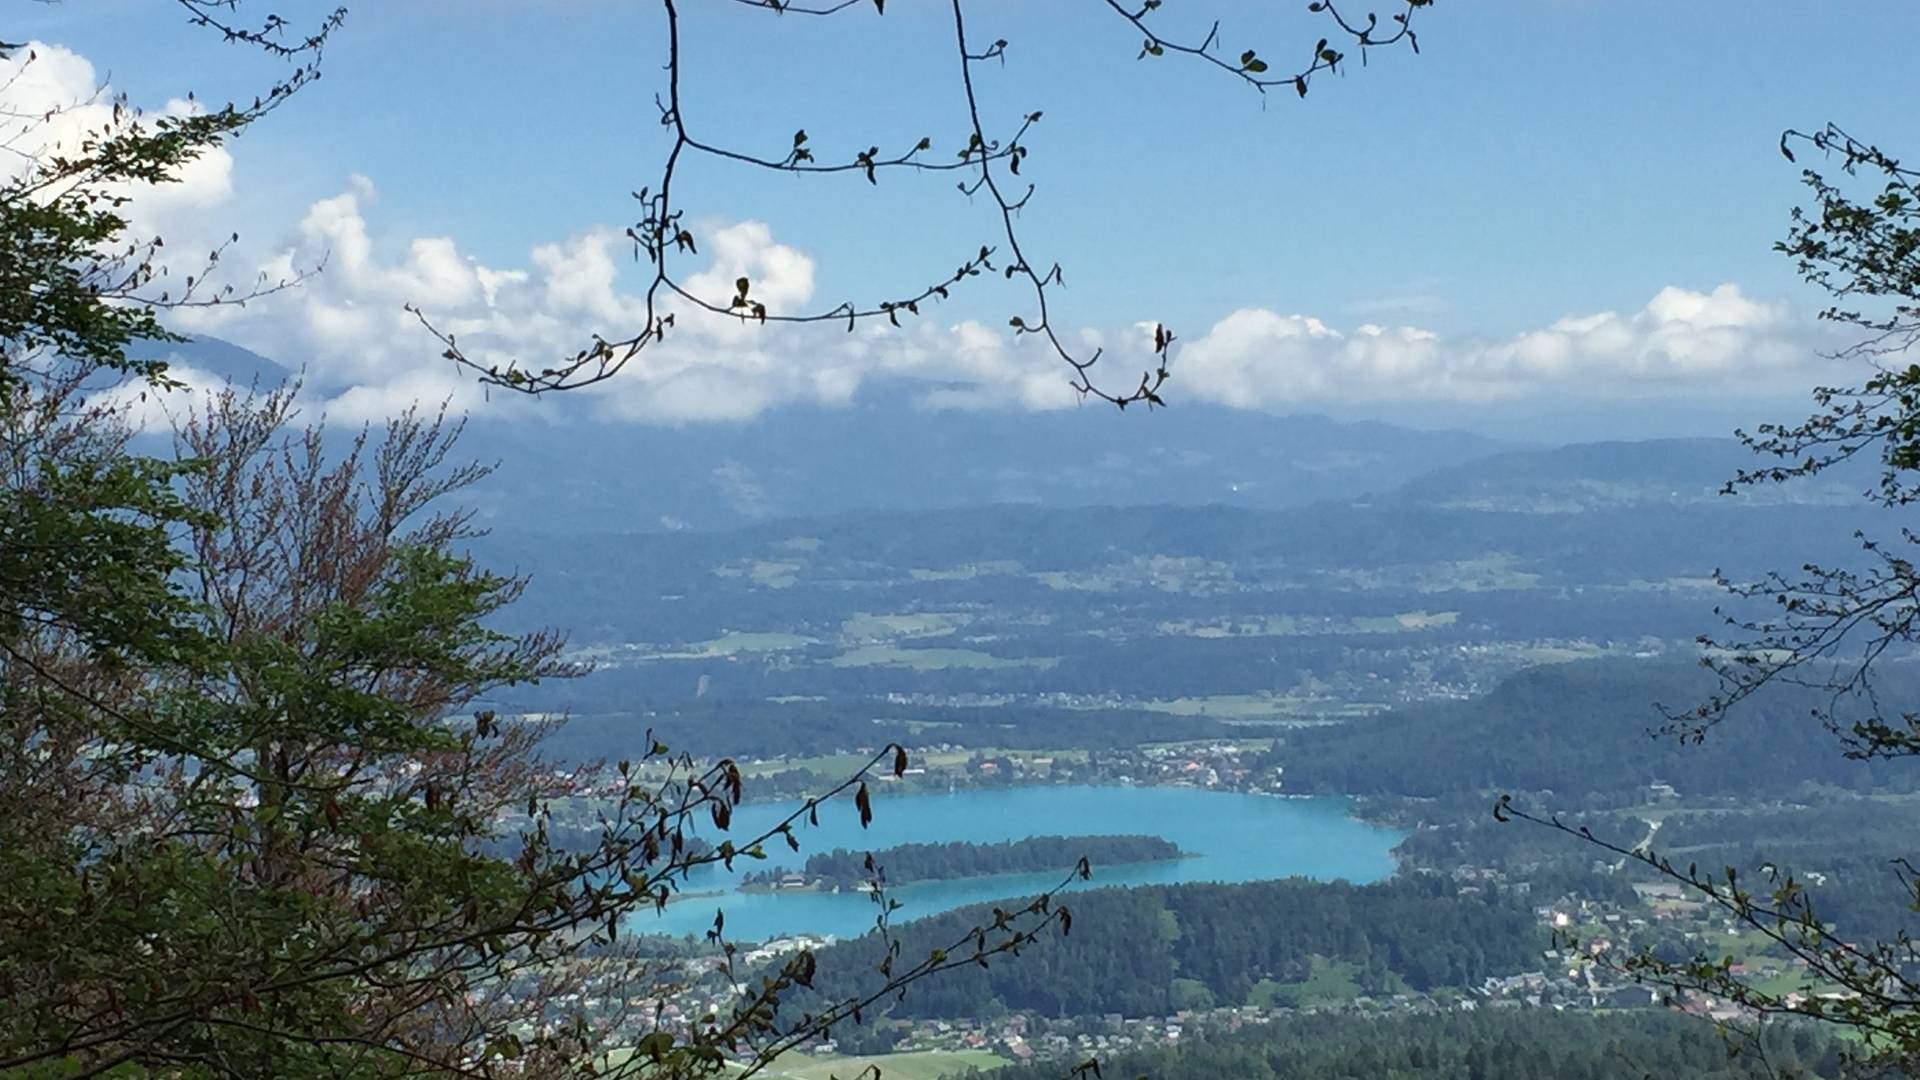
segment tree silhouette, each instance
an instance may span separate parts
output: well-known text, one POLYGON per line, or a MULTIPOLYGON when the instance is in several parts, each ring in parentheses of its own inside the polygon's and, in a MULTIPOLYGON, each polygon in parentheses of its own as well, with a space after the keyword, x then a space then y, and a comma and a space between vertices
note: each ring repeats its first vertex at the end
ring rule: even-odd
MULTIPOLYGON (((332 453, 318 430, 293 424, 294 387, 221 394, 176 416, 174 456, 136 455, 122 404, 102 387, 158 396, 177 387, 153 352, 171 340, 163 316, 184 306, 240 303, 292 285, 297 278, 215 289, 206 264, 187 276, 161 262, 164 238, 134 235, 125 208, 311 84, 342 10, 302 34, 276 16, 244 24, 238 0, 177 0, 196 24, 285 62, 285 73, 250 104, 151 118, 116 98, 100 126, 59 147, 40 138, 63 113, 0 113, 0 143, 19 167, 0 183, 0 804, 0 1075, 82 1077, 143 1071, 196 1076, 695 1076, 754 1071, 920 979, 1018 949, 1072 922, 1054 887, 925 955, 904 955, 889 926, 895 905, 876 889, 880 984, 795 1016, 780 999, 813 976, 805 951, 747 984, 735 1004, 672 1034, 648 1016, 589 1017, 556 1001, 577 987, 672 980, 622 933, 624 919, 665 905, 694 869, 762 857, 767 843, 793 844, 825 809, 871 818, 870 775, 907 768, 906 750, 892 745, 761 833, 696 843, 695 824, 728 834, 743 781, 731 759, 702 765, 651 740, 638 762, 560 772, 533 755, 548 723, 506 720, 475 704, 492 687, 571 673, 553 634, 502 635, 485 624, 523 584, 475 565, 457 551, 469 514, 444 502, 486 472, 451 457, 459 426, 412 412, 332 453), (550 833, 553 803, 598 784, 600 815, 588 843, 561 846, 550 833)), ((711 933, 730 983, 745 983, 719 919, 711 933)))
MULTIPOLYGON (((818 149, 803 126, 794 132, 791 143, 769 151, 736 148, 707 133, 720 126, 683 87, 683 38, 689 21, 676 0, 660 0, 666 57, 663 85, 655 99, 659 124, 670 133, 670 145, 659 175, 635 192, 642 215, 626 232, 649 275, 640 324, 612 337, 599 335, 571 355, 542 360, 493 361, 467 355, 453 333, 436 328, 430 310, 416 313, 443 345, 443 357, 476 373, 484 384, 533 394, 590 385, 609 379, 671 332, 675 319, 669 300, 752 324, 844 323, 850 331, 863 321, 884 319, 894 327, 986 273, 1025 283, 1031 296, 1029 309, 1007 319, 1012 334, 1037 336, 1064 366, 1077 393, 1119 406, 1165 404, 1161 391, 1169 376, 1173 331, 1156 324, 1152 345, 1155 362, 1135 383, 1107 384, 1095 378, 1103 353, 1072 346, 1061 334, 1055 291, 1064 285, 1064 268, 1024 244, 1018 222, 1037 188, 1022 172, 1044 114, 1038 108, 1004 119, 983 115, 978 87, 990 62, 1004 63, 1015 47, 1005 36, 989 39, 970 22, 970 3, 949 0, 958 98, 965 106, 967 127, 950 140, 911 134, 850 148, 818 149), (751 169, 793 174, 836 175, 875 186, 889 172, 953 173, 962 196, 985 199, 995 220, 994 237, 930 284, 904 289, 889 297, 844 302, 820 311, 777 311, 755 296, 751 279, 739 278, 731 295, 709 296, 695 292, 677 270, 678 257, 698 254, 699 239, 688 222, 680 172, 685 161, 701 156, 751 169)), ((1251 47, 1238 52, 1224 43, 1217 20, 1199 40, 1176 40, 1157 29, 1162 0, 1142 0, 1137 7, 1101 0, 1086 6, 1127 23, 1142 39, 1138 59, 1188 58, 1234 79, 1263 96, 1272 91, 1304 99, 1320 76, 1345 72, 1356 49, 1363 65, 1373 50, 1402 46, 1418 51, 1415 16, 1433 0, 1396 0, 1384 22, 1377 12, 1350 18, 1336 0, 1313 0, 1305 6, 1326 28, 1298 65, 1283 71, 1251 47)), ((773 0, 731 0, 776 17, 884 16, 885 0, 848 0, 816 6, 773 0)))
MULTIPOLYGON (((1920 366, 1907 357, 1920 338, 1920 172, 1833 124, 1811 133, 1787 131, 1779 147, 1790 162, 1809 149, 1838 164, 1839 176, 1803 170, 1814 205, 1792 211, 1790 229, 1775 249, 1793 259, 1802 277, 1833 298, 1820 317, 1860 335, 1835 357, 1865 364, 1872 373, 1856 386, 1821 386, 1813 392, 1818 411, 1801 423, 1763 425, 1740 436, 1754 451, 1778 460, 1732 477, 1728 490, 1816 475, 1848 461, 1878 459, 1878 483, 1863 496, 1882 507, 1899 509, 1920 499, 1920 366)), ((1724 614, 1728 634, 1702 637, 1703 663, 1719 676, 1719 690, 1689 709, 1665 709, 1665 733, 1697 743, 1737 716, 1740 703, 1774 685, 1818 690, 1811 718, 1836 734, 1840 753, 1859 760, 1920 757, 1920 710, 1881 698, 1873 675, 1882 664, 1909 659, 1920 636, 1920 581, 1909 551, 1920 535, 1904 527, 1896 540, 1856 533, 1867 568, 1808 564, 1746 583, 1715 575, 1740 604, 1724 614)), ((1802 986, 1792 991, 1760 990, 1735 974, 1731 958, 1703 954, 1679 958, 1647 952, 1602 961, 1639 980, 1676 991, 1694 991, 1736 1003, 1757 1018, 1797 1015, 1855 1031, 1869 1065, 1907 1075, 1920 1069, 1920 948, 1903 929, 1882 940, 1852 941, 1835 932, 1802 880, 1770 863, 1743 878, 1741 869, 1682 866, 1653 848, 1616 843, 1501 797, 1494 815, 1554 828, 1676 881, 1782 950, 1803 967, 1802 986)), ((1885 883, 1907 907, 1920 911, 1920 875, 1901 857, 1887 866, 1885 883)))

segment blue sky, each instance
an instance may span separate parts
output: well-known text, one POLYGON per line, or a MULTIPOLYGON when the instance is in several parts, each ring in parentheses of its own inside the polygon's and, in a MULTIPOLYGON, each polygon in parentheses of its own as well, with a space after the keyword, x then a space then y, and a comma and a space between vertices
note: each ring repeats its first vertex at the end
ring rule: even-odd
MULTIPOLYGON (((1112 340, 1143 319, 1179 329, 1211 384, 1190 394, 1236 406, 1466 424, 1498 414, 1661 417, 1658 428, 1721 430, 1725 395, 1774 402, 1818 371, 1790 360, 1819 342, 1805 317, 1820 304, 1771 248, 1802 189, 1775 147, 1781 128, 1837 121, 1888 146, 1920 145, 1898 42, 1920 33, 1920 9, 1905 1, 1848 4, 1845 19, 1803 3, 1444 0, 1422 15, 1422 55, 1391 49, 1316 85, 1307 100, 1257 93, 1177 57, 1137 62, 1138 36, 1095 0, 972 0, 968 18, 977 38, 1010 40, 1006 64, 988 68, 981 104, 1000 117, 1045 110, 1024 171, 1040 188, 1022 221, 1024 243, 1065 268, 1062 320, 1112 340), (1719 356, 1674 373, 1644 353, 1702 348, 1645 305, 1667 288, 1702 297, 1733 287, 1735 315, 1678 316, 1719 335, 1712 349, 1765 356, 1760 373, 1719 356), (1512 378, 1525 334, 1602 312, 1654 344, 1578 344, 1543 377, 1512 378), (1323 352, 1371 323, 1433 335, 1419 356, 1360 362, 1323 352), (1287 365, 1357 363, 1337 379, 1269 371, 1271 354, 1287 365), (1240 334, 1212 334, 1239 311, 1313 322, 1239 321, 1240 334), (1445 378, 1404 377, 1422 364, 1446 364, 1445 378)), ((460 260, 508 272, 538 263, 532 251, 624 225, 665 144, 655 117, 662 16, 652 3, 415 0, 358 5, 328 53, 325 79, 232 147, 231 192, 207 217, 240 224, 257 259, 324 246, 300 225, 315 204, 349 193, 370 254, 361 282, 325 285, 327 303, 364 310, 400 297, 397 269, 418 237, 450 240, 460 260)), ((717 0, 682 0, 689 118, 703 137, 778 154, 799 126, 825 156, 930 136, 950 153, 962 126, 946 3, 894 0, 883 19, 864 5, 832 19, 776 18, 717 0)), ((698 163, 681 179, 705 230, 762 222, 763 234, 741 238, 741 259, 774 244, 808 263, 795 303, 892 294, 930 279, 992 236, 991 207, 954 192, 951 176, 818 179, 698 163)), ((10 33, 68 47, 142 103, 248 94, 272 68, 185 26, 172 4, 100 0, 35 8, 10 33)), ((877 359, 891 344, 713 415, 734 417, 792 400, 831 399, 874 377, 910 377, 941 386, 987 369, 1047 377, 1017 352, 948 371, 943 356, 998 346, 953 330, 964 319, 997 331, 1025 302, 1017 290, 978 288, 926 321, 904 360, 877 359)), ((1169 30, 1217 16, 1230 48, 1254 47, 1280 68, 1323 31, 1303 4, 1170 1, 1159 15, 1169 30)), ((369 342, 325 337, 327 321, 294 305, 207 328, 274 352, 364 352, 369 342)), ((710 348, 759 354, 723 367, 733 381, 824 361, 804 334, 791 348, 717 331, 710 348)), ((397 375, 400 354, 338 367, 338 385, 379 384, 385 397, 434 385, 397 375)), ((564 332, 618 320, 618 308, 582 300, 540 310, 564 332)), ((1038 384, 1007 396, 982 390, 953 399, 979 408, 1057 405, 1038 384)), ((684 360, 666 372, 693 401, 728 389, 684 360)), ((708 418, 633 401, 640 393, 603 402, 643 420, 708 418)), ((378 321, 382 348, 399 329, 378 321)))

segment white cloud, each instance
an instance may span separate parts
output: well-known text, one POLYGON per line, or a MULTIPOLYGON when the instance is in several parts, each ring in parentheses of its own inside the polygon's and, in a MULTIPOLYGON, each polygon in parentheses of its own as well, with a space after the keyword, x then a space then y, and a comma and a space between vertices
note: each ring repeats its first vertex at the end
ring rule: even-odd
MULTIPOLYGON (((524 267, 484 266, 446 236, 387 241, 367 221, 379 194, 370 179, 355 176, 347 190, 313 204, 281 249, 259 267, 268 277, 282 277, 301 266, 326 265, 298 288, 253 305, 186 312, 182 329, 221 335, 290 365, 304 366, 315 390, 333 397, 327 412, 336 419, 365 420, 422 398, 472 405, 485 393, 472 377, 439 358, 440 346, 404 307, 418 306, 477 362, 545 366, 577 351, 596 333, 617 341, 645 323, 645 309, 627 238, 610 229, 598 229, 533 248, 524 267)), ((663 307, 676 317, 673 331, 635 356, 618 377, 584 392, 609 416, 666 423, 742 420, 791 401, 844 405, 873 377, 926 383, 923 403, 942 407, 1059 407, 1075 400, 1060 369, 1031 341, 1017 342, 972 320, 943 326, 932 318, 910 321, 899 329, 868 321, 847 334, 843 323, 766 327, 714 314, 670 296, 663 307)), ((749 278, 752 296, 778 313, 816 307, 814 262, 807 254, 777 241, 764 222, 709 223, 701 232, 702 268, 683 279, 688 290, 722 304, 733 295, 737 277, 749 278)))
MULTIPOLYGON (((1484 402, 1555 394, 1611 400, 1674 392, 1762 392, 1805 388, 1813 355, 1803 326, 1778 305, 1760 302, 1728 283, 1705 293, 1668 286, 1637 311, 1575 315, 1497 340, 1454 340, 1418 326, 1363 324, 1342 328, 1314 316, 1251 308, 1233 312, 1176 350, 1172 396, 1258 410, 1321 403, 1433 401, 1484 402)), ((361 420, 423 397, 471 405, 482 395, 471 377, 436 359, 438 347, 403 306, 419 305, 476 360, 541 365, 579 349, 594 332, 617 340, 645 322, 626 238, 606 228, 535 247, 524 268, 484 267, 446 237, 377 242, 364 215, 377 196, 371 182, 356 176, 351 189, 312 206, 289 247, 264 268, 271 274, 327 256, 326 270, 293 294, 238 312, 215 312, 205 326, 284 361, 307 363, 319 389, 333 389, 335 415, 361 420)), ((874 380, 909 381, 925 407, 1055 409, 1077 403, 1065 369, 1039 339, 973 321, 910 320, 900 329, 869 321, 849 335, 842 324, 765 327, 707 313, 674 298, 675 330, 637 355, 620 375, 588 392, 606 414, 648 423, 738 421, 790 402, 844 404, 874 380)), ((702 235, 705 266, 684 280, 694 293, 724 303, 744 275, 754 295, 776 312, 818 308, 813 259, 776 239, 764 222, 709 224, 702 235)), ((1083 332, 1078 347, 1109 347, 1099 377, 1126 386, 1150 362, 1137 329, 1114 335, 1083 332)))
POLYGON ((86 403, 90 407, 114 414, 132 430, 138 432, 168 430, 214 400, 227 386, 225 380, 213 374, 185 364, 175 363, 169 366, 167 376, 176 386, 164 390, 155 388, 143 379, 128 378, 89 396, 86 403))
MULTIPOLYGON (((271 255, 244 269, 277 281, 325 261, 325 270, 294 289, 249 305, 177 312, 179 329, 223 335, 306 373, 309 389, 337 420, 372 419, 419 400, 472 407, 486 395, 471 375, 439 358, 440 347, 405 306, 419 306, 477 362, 543 367, 577 351, 596 333, 617 341, 644 325, 645 311, 628 239, 605 227, 533 247, 522 266, 484 266, 449 236, 393 236, 369 223, 379 192, 368 177, 354 175, 343 192, 312 204, 271 255)), ((1341 326, 1320 317, 1253 308, 1236 311, 1176 346, 1169 396, 1257 409, 1349 402, 1494 401, 1552 396, 1618 400, 1675 392, 1719 395, 1805 389, 1814 360, 1805 323, 1727 283, 1706 292, 1666 287, 1637 311, 1574 315, 1499 339, 1457 339, 1410 324, 1341 326)), ((843 324, 762 327, 667 300, 677 322, 668 338, 639 352, 620 375, 588 392, 594 407, 612 416, 666 423, 742 420, 789 402, 843 404, 876 380, 909 385, 925 407, 1053 409, 1076 404, 1067 370, 1040 339, 961 317, 938 305, 897 330, 875 320, 847 333, 843 324)), ((37 44, 0 67, 0 126, 12 115, 13 150, 31 155, 108 121, 111 109, 89 61, 65 48, 37 44), (64 108, 54 123, 37 126, 25 118, 64 108)), ((778 313, 832 306, 817 297, 814 259, 777 239, 767 223, 701 222, 699 266, 684 279, 687 289, 721 304, 733 295, 735 278, 748 277, 754 298, 778 313)), ((181 183, 139 192, 132 205, 138 227, 226 236, 234 160, 216 149, 189 167, 181 183)), ((1111 387, 1127 387, 1151 363, 1138 329, 1077 335, 1076 346, 1109 348, 1096 377, 1111 387)), ((1438 309, 1434 297, 1417 292, 1350 305, 1350 316, 1414 321, 1438 309)), ((26 157, 0 154, 16 176, 26 157)))
POLYGON ((1640 310, 1571 316, 1500 340, 1450 340, 1418 327, 1364 324, 1342 332, 1313 317, 1246 308, 1224 318, 1182 351, 1175 369, 1181 392, 1237 407, 1258 408, 1331 401, 1491 401, 1566 394, 1595 399, 1621 399, 1679 392, 1776 393, 1788 384, 1802 388, 1818 358, 1807 329, 1779 305, 1756 301, 1728 283, 1703 293, 1672 286, 1663 289, 1640 310))
MULTIPOLYGON (((50 155, 77 152, 82 141, 115 126, 114 90, 101 81, 89 59, 64 47, 33 40, 0 62, 0 179, 14 180, 32 171, 50 155)), ((233 191, 233 159, 226 149, 215 146, 180 168, 173 183, 122 187, 122 192, 134 196, 124 210, 134 238, 169 234, 187 226, 202 211, 229 201, 233 191)), ((122 117, 149 124, 154 116, 181 116, 202 112, 200 104, 177 98, 149 111, 146 118, 122 117)))
POLYGON ((697 296, 720 298, 733 296, 737 278, 748 277, 752 297, 776 311, 796 309, 813 298, 813 261, 798 250, 775 242, 769 226, 756 220, 722 226, 708 232, 706 245, 713 262, 708 270, 688 276, 684 285, 697 296))

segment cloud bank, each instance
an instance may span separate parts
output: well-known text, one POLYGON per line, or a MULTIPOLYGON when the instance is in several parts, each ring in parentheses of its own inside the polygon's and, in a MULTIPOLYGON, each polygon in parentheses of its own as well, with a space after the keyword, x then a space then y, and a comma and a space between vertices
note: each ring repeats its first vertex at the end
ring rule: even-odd
MULTIPOLYGON (((293 291, 247 307, 205 309, 186 314, 186 329, 223 336, 276 359, 305 365, 312 387, 330 396, 329 415, 355 420, 381 416, 416 399, 477 403, 483 392, 473 377, 437 357, 440 347, 405 306, 419 307, 477 362, 545 366, 579 349, 595 334, 618 340, 646 322, 627 237, 608 227, 535 247, 523 267, 493 268, 462 252, 452 237, 420 237, 377 243, 365 215, 379 195, 371 179, 355 176, 347 190, 314 204, 262 272, 277 278, 324 262, 324 270, 293 291)), ((741 420, 788 403, 844 404, 873 379, 916 380, 930 405, 1048 408, 1074 404, 1066 379, 1033 348, 970 320, 942 324, 927 318, 897 329, 869 321, 848 334, 843 324, 767 328, 706 312, 676 299, 667 302, 676 326, 665 340, 642 349, 617 378, 583 391, 606 416, 668 423, 741 420)), ((776 240, 764 222, 710 224, 700 235, 705 266, 682 282, 693 293, 725 301, 739 276, 752 279, 754 297, 776 311, 808 310, 818 303, 813 258, 776 240)))
MULTIPOLYGON (((296 289, 247 305, 181 312, 178 329, 223 336, 305 372, 310 392, 336 419, 373 420, 419 400, 477 406, 485 393, 472 377, 438 357, 439 346, 405 306, 420 307, 475 360, 545 366, 601 335, 617 341, 645 320, 627 238, 610 226, 536 246, 520 266, 488 267, 445 236, 380 235, 368 219, 379 193, 373 180, 355 175, 341 192, 311 205, 282 235, 266 256, 228 266, 242 286, 257 272, 274 281, 324 263, 324 270, 296 289)), ((1410 323, 1337 325, 1325 318, 1254 307, 1235 311, 1176 345, 1170 397, 1249 409, 1285 410, 1357 403, 1631 400, 1657 395, 1753 395, 1808 387, 1819 364, 1807 321, 1728 282, 1701 291, 1668 285, 1637 310, 1579 313, 1499 339, 1451 338, 1413 324, 1440 305, 1428 297, 1355 304, 1350 314, 1403 317, 1410 323)), ((1030 337, 1013 337, 998 321, 940 320, 970 301, 961 298, 897 329, 872 321, 847 334, 844 326, 760 327, 679 306, 675 333, 642 351, 618 377, 585 393, 603 415, 656 424, 742 420, 789 403, 842 404, 872 385, 906 388, 925 407, 1051 409, 1075 405, 1066 370, 1030 337)), ((15 119, 14 149, 32 153, 74 140, 109 117, 106 93, 87 59, 58 46, 34 45, 0 69, 0 116, 34 117, 63 108, 51 125, 15 119)), ((776 312, 820 308, 813 257, 779 241, 767 224, 747 219, 699 227, 704 264, 684 281, 693 292, 725 301, 737 276, 752 279, 754 296, 776 312)), ((136 229, 167 229, 170 249, 207 250, 190 238, 228 234, 234 159, 218 149, 189 166, 180 183, 140 192, 133 203, 136 229)), ((1146 326, 1083 330, 1082 343, 1107 348, 1104 377, 1122 386, 1150 364, 1146 326)))
MULTIPOLYGON (((1418 326, 1363 323, 1341 329, 1318 317, 1253 307, 1235 311, 1176 347, 1172 395, 1239 408, 1272 410, 1369 402, 1501 402, 1543 397, 1616 400, 1668 395, 1753 395, 1805 389, 1819 364, 1808 326, 1779 304, 1757 300, 1729 282, 1703 291, 1668 285, 1637 310, 1581 313, 1501 339, 1451 338, 1418 326)), ((643 307, 628 277, 628 240, 607 228, 535 248, 522 268, 485 267, 444 236, 375 245, 364 214, 376 194, 371 181, 357 177, 349 191, 314 204, 268 273, 278 275, 325 257, 327 269, 294 294, 242 311, 211 311, 202 326, 275 357, 304 360, 343 417, 369 418, 419 398, 473 403, 481 393, 471 378, 434 359, 437 348, 404 305, 422 307, 477 360, 542 364, 572 352, 596 333, 617 339, 643 323, 643 307)), ((1059 361, 1033 342, 977 320, 919 319, 897 329, 873 321, 848 334, 842 326, 760 327, 678 306, 676 334, 642 351, 620 376, 590 392, 606 414, 646 422, 738 421, 788 403, 843 404, 871 384, 906 385, 925 407, 1055 409, 1077 403, 1059 361)), ((779 312, 819 307, 813 258, 779 241, 764 222, 746 221, 710 227, 704 235, 708 265, 685 282, 700 295, 726 297, 736 277, 751 278, 755 296, 779 312)), ((1078 334, 1081 344, 1107 348, 1106 375, 1123 382, 1149 363, 1147 326, 1078 334)))
MULTIPOLYGON (((114 123, 113 90, 101 80, 88 58, 61 46, 34 41, 14 50, 9 58, 0 62, 0 179, 11 181, 26 175, 50 155, 77 152, 85 139, 111 127, 114 123)), ((233 193, 233 158, 227 150, 216 146, 179 169, 175 182, 159 185, 120 186, 119 192, 134 196, 122 211, 134 236, 151 236, 206 223, 198 220, 204 212, 228 202, 233 193)), ((185 99, 173 99, 149 110, 148 117, 198 115, 202 106, 185 99)))
POLYGON ((1781 305, 1754 300, 1730 282, 1704 292, 1668 285, 1635 312, 1604 311, 1567 317, 1501 340, 1452 340, 1418 327, 1363 324, 1341 332, 1315 317, 1253 308, 1234 311, 1185 348, 1178 369, 1182 388, 1195 396, 1235 407, 1262 408, 1317 402, 1492 402, 1552 395, 1612 400, 1674 394, 1778 392, 1783 384, 1802 386, 1819 360, 1808 328, 1781 305))

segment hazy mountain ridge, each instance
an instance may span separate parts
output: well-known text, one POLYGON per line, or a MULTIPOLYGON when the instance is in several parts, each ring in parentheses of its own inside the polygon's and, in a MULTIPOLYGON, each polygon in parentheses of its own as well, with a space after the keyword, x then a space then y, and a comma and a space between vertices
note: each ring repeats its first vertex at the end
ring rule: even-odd
POLYGON ((1814 478, 1783 484, 1747 485, 1729 493, 1726 483, 1741 472, 1773 464, 1773 459, 1759 455, 1734 438, 1688 438, 1580 443, 1545 449, 1500 452, 1468 462, 1441 466, 1398 487, 1393 497, 1452 509, 1560 513, 1653 504, 1675 506, 1730 503, 1841 505, 1858 502, 1862 491, 1872 483, 1871 468, 1864 463, 1847 463, 1814 478))
MULTIPOLYGON (((1738 470, 1765 463, 1733 439, 1696 438, 1580 443, 1544 448, 1520 446, 1461 431, 1421 430, 1373 421, 1342 421, 1311 414, 1280 416, 1185 402, 1146 417, 1093 406, 1063 413, 926 410, 907 392, 866 393, 846 407, 787 406, 749 421, 667 426, 588 418, 589 402, 563 396, 470 415, 466 451, 500 463, 497 473, 472 494, 482 519, 498 527, 567 533, 702 530, 870 511, 911 512, 1011 504, 1054 508, 1156 505, 1281 510, 1328 502, 1396 503, 1472 511, 1559 513, 1651 505, 1848 503, 1871 483, 1868 468, 1844 467, 1811 482, 1746 488, 1729 500, 1722 487, 1738 470)), ((272 385, 294 375, 294 368, 217 338, 157 346, 182 364, 241 385, 272 385)))
MULTIPOLYGON (((908 392, 865 393, 846 407, 787 406, 748 421, 668 426, 593 419, 588 399, 563 395, 470 416, 465 452, 501 463, 497 473, 472 494, 484 520, 510 527, 529 521, 546 531, 642 531, 723 528, 770 520, 886 508, 907 511, 999 504, 1078 506, 1119 504, 1228 505, 1273 509, 1386 492, 1437 466, 1466 464, 1514 446, 1460 431, 1422 431, 1370 421, 1342 422, 1315 415, 1278 416, 1186 402, 1149 415, 1093 405, 1064 412, 926 410, 908 392)), ((180 363, 242 385, 275 383, 292 375, 293 368, 213 337, 155 349, 180 363)))

